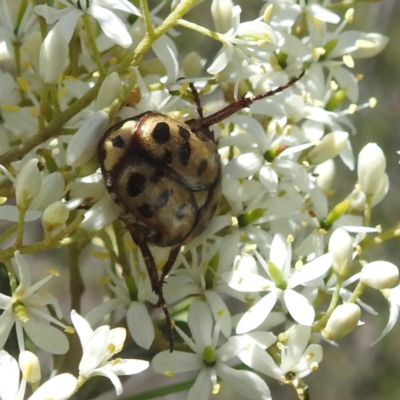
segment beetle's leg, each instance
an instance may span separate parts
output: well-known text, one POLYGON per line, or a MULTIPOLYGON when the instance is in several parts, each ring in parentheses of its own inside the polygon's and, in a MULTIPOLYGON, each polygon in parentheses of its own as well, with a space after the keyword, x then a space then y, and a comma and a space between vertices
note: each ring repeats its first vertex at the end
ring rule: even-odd
MULTIPOLYGON (((144 237, 136 230, 130 226, 129 222, 122 218, 121 218, 124 223, 125 221, 126 226, 130 233, 133 240, 137 245, 140 248, 146 268, 150 281, 151 287, 153 291, 158 297, 158 301, 157 306, 162 308, 166 321, 169 331, 168 335, 169 337, 169 341, 170 351, 173 352, 173 325, 169 311, 164 297, 163 290, 163 281, 160 277, 155 263, 154 258, 150 250, 144 237)), ((166 263, 168 265, 169 258, 166 263)), ((163 277, 166 275, 162 275, 163 277)))
MULTIPOLYGON (((163 290, 163 280, 159 278, 158 270, 155 263, 154 258, 146 242, 142 241, 140 242, 136 242, 140 249, 142 254, 150 281, 152 289, 158 297, 158 301, 157 306, 162 308, 166 321, 169 331, 168 335, 169 337, 169 341, 170 351, 173 352, 173 325, 169 311, 164 297, 163 290)), ((168 263, 169 259, 168 259, 166 264, 168 263)))
POLYGON ((177 246, 173 248, 172 248, 169 255, 168 259, 162 268, 162 270, 160 280, 163 284, 165 278, 171 270, 176 260, 178 255, 181 248, 181 246, 177 246))

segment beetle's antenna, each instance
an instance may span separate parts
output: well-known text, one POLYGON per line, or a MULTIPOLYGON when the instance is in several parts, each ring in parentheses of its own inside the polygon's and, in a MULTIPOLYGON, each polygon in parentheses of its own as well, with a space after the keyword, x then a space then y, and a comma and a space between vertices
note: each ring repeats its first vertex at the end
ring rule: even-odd
POLYGON ((272 96, 283 91, 288 88, 292 86, 303 77, 305 73, 304 69, 301 74, 287 82, 286 84, 268 92, 252 97, 243 97, 219 111, 207 117, 194 120, 186 121, 186 125, 187 124, 195 131, 201 130, 219 122, 227 118, 235 113, 239 110, 248 107, 256 101, 272 96))

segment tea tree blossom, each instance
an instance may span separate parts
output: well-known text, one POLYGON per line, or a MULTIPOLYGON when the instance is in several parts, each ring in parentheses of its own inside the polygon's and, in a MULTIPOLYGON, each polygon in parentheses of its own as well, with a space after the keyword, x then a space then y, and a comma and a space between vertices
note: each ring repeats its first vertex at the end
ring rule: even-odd
POLYGON ((102 376, 107 377, 111 381, 115 388, 117 395, 120 395, 123 391, 121 383, 117 376, 122 375, 130 375, 139 373, 148 368, 149 363, 143 360, 123 359, 111 359, 114 355, 119 353, 122 349, 126 335, 126 330, 123 328, 118 328, 112 329, 108 326, 102 326, 93 331, 88 322, 72 309, 71 318, 82 346, 82 358, 79 364, 79 376, 78 380, 80 384, 94 376, 102 376))
POLYGON ((0 398, 22 400, 29 385, 32 399, 95 398, 109 389, 97 376, 108 377, 118 395, 134 390, 139 397, 174 396, 179 372, 194 373, 194 382, 185 383, 189 399, 207 399, 227 386, 245 399, 275 399, 268 386, 271 381, 282 383, 300 399, 313 398, 307 389, 308 374, 317 373, 325 346, 357 332, 365 310, 374 316, 382 311, 372 299, 365 302, 364 291, 380 291, 389 309, 388 323, 376 340, 380 340, 396 325, 399 315, 398 266, 375 257, 371 249, 399 236, 397 212, 391 212, 392 227, 376 218, 375 207, 383 205, 391 183, 386 169, 391 159, 380 143, 365 143, 358 154, 351 145, 357 130, 352 116, 356 112, 375 112, 376 98, 361 99, 366 90, 360 90, 369 76, 359 75, 358 59, 376 56, 389 40, 380 33, 358 31, 352 24, 356 10, 344 1, 265 1, 243 10, 234 0, 183 0, 154 6, 149 1, 112 0, 0 1, 0 309, 0 398), (139 122, 145 113, 150 120, 164 114, 182 123, 201 120, 217 113, 218 123, 194 132, 201 140, 180 149, 170 125, 164 126, 172 152, 159 161, 146 152, 146 163, 156 166, 157 173, 141 182, 132 178, 141 146, 136 139, 145 131, 153 152, 166 150, 150 124, 126 133, 130 144, 122 146, 118 137, 109 142, 106 155, 97 148, 106 131, 126 119, 139 122), (151 197, 159 188, 158 180, 168 177, 168 204, 198 204, 185 215, 176 214, 174 225, 161 224, 174 206, 160 206, 164 199, 155 199, 164 237, 175 236, 177 243, 173 251, 144 242, 153 234, 145 221, 138 225, 131 208, 123 209, 112 185, 121 168, 128 179, 118 187, 135 205, 139 188, 151 197), (210 162, 206 156, 196 171, 192 163, 206 141, 212 141, 221 163, 221 195, 214 214, 208 209, 210 194, 217 194, 219 182, 205 191, 210 162), (336 184, 344 179, 338 164, 343 163, 351 186, 341 199, 336 184), (168 384, 160 379, 156 395, 143 384, 157 373, 167 376, 168 384), (134 243, 120 216, 143 235, 140 243, 134 243), (164 280, 161 300, 151 291, 158 274, 164 280), (119 376, 137 375, 145 370, 147 375, 125 386, 119 376), (240 100, 271 94, 239 110, 240 100), (191 239, 176 236, 176 226, 187 226, 191 239), (106 162, 116 167, 106 173, 98 168, 106 162), (16 342, 19 364, 9 356, 16 342), (63 278, 53 279, 55 262, 63 278), (39 276, 46 265, 53 271, 46 277, 39 276), (59 305, 72 319, 72 326, 64 319, 59 305), (41 372, 38 357, 49 367, 41 372), (194 175, 198 184, 187 184, 194 175), (156 267, 146 269, 152 259, 156 267))
POLYGON ((50 314, 45 306, 51 305, 57 314, 58 318, 61 318, 61 311, 58 305, 58 301, 49 293, 37 291, 51 279, 51 275, 33 284, 32 281, 30 267, 28 263, 17 250, 14 255, 19 273, 20 282, 11 297, 0 293, 0 308, 4 310, 0 318, 0 347, 3 347, 7 340, 13 326, 15 325, 20 350, 25 350, 24 332, 30 338, 35 345, 44 350, 53 354, 64 354, 68 349, 68 341, 64 333, 49 323, 52 323, 59 327, 65 327, 64 324, 55 318, 50 314))
POLYGON ((197 371, 197 378, 189 392, 188 399, 206 399, 210 398, 211 393, 216 394, 219 390, 218 377, 229 384, 242 396, 249 399, 271 399, 270 392, 264 381, 255 374, 249 371, 238 371, 227 365, 228 361, 234 357, 237 350, 227 342, 220 347, 217 346, 219 334, 219 328, 218 323, 213 327, 212 317, 208 305, 200 301, 195 301, 189 309, 188 323, 193 339, 189 338, 184 332, 176 328, 193 353, 177 351, 172 352, 166 351, 159 353, 152 361, 153 370, 171 377, 180 372, 191 371, 197 371))

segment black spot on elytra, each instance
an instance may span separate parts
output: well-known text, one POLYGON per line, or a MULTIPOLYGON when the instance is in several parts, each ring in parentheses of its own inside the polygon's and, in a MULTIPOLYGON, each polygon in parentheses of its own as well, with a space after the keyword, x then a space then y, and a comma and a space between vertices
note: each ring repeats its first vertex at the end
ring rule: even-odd
POLYGON ((200 163, 197 170, 197 176, 199 176, 200 177, 205 171, 207 169, 208 163, 207 159, 203 159, 200 163))
POLYGON ((165 189, 159 196, 155 201, 154 206, 155 209, 160 209, 166 206, 169 200, 173 193, 172 189, 165 189))
POLYGON ((123 148, 125 143, 124 142, 123 138, 119 135, 112 139, 112 145, 115 147, 119 148, 123 148))
POLYGON ((162 144, 167 142, 169 140, 170 136, 170 131, 169 126, 167 123, 163 122, 159 122, 154 128, 152 135, 153 139, 158 143, 162 144))
POLYGON ((154 214, 154 207, 146 203, 143 203, 142 205, 137 208, 138 212, 145 218, 152 218, 154 214))
POLYGON ((151 176, 151 180, 153 183, 157 183, 163 178, 165 174, 163 170, 159 169, 157 169, 154 173, 152 177, 151 176))
POLYGON ((127 186, 127 192, 130 197, 135 197, 141 194, 145 188, 146 180, 145 176, 139 173, 132 173, 129 177, 128 183, 127 186))
POLYGON ((188 140, 190 137, 190 132, 185 128, 181 126, 179 126, 179 134, 184 140, 188 140))
POLYGON ((167 164, 171 164, 172 160, 172 152, 170 150, 166 150, 163 157, 162 161, 167 164))
POLYGON ((185 212, 186 204, 182 204, 179 208, 176 214, 175 213, 175 218, 179 221, 180 221, 184 218, 186 214, 185 212))
POLYGON ((191 148, 189 142, 184 142, 180 148, 179 151, 179 155, 181 163, 183 166, 187 166, 189 162, 191 154, 191 148))

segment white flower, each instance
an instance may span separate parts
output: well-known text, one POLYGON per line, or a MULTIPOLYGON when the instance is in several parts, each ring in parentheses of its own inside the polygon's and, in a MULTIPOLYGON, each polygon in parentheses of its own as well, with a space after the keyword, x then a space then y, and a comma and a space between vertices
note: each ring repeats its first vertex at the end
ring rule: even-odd
MULTIPOLYGON (((250 61, 251 57, 255 59, 259 59, 267 61, 271 51, 275 48, 278 43, 278 37, 270 26, 261 20, 261 18, 251 21, 240 23, 241 8, 238 6, 234 6, 231 11, 231 19, 230 24, 231 28, 223 35, 223 48, 220 50, 211 66, 206 71, 211 74, 217 74, 227 67, 229 63, 233 63, 236 67, 240 68, 246 60, 250 61)), ((218 26, 227 26, 227 22, 223 23, 219 19, 218 26)))
POLYGON ((57 313, 58 318, 62 317, 58 302, 53 296, 46 292, 37 292, 41 287, 53 277, 51 275, 33 284, 31 280, 30 267, 27 262, 17 250, 14 256, 19 272, 19 284, 15 291, 11 297, 0 293, 0 309, 5 310, 0 317, 0 348, 2 348, 7 340, 12 327, 15 325, 20 350, 24 350, 24 331, 33 343, 38 347, 52 354, 63 354, 67 352, 69 346, 68 341, 64 333, 50 324, 51 323, 63 328, 66 328, 60 321, 53 317, 45 306, 52 305, 57 313))
POLYGON ((118 375, 130 375, 139 373, 148 368, 149 362, 141 360, 129 359, 111 359, 113 356, 121 351, 126 337, 126 330, 123 328, 117 328, 111 329, 106 325, 100 327, 93 331, 88 322, 72 309, 71 314, 71 319, 79 337, 82 347, 83 353, 79 366, 80 380, 84 381, 94 376, 102 376, 107 377, 111 381, 115 388, 117 395, 121 394, 123 390, 118 375))
POLYGON ((280 365, 277 365, 273 358, 261 347, 255 344, 250 344, 241 351, 238 356, 241 361, 253 369, 272 377, 283 383, 291 384, 294 380, 301 379, 317 369, 322 359, 323 351, 321 346, 317 344, 312 344, 307 347, 310 338, 311 328, 302 325, 298 325, 289 330, 289 338, 286 344, 279 344, 281 351, 281 358, 280 365))
MULTIPOLYGON (((23 400, 27 382, 23 376, 20 383, 20 373, 17 361, 4 350, 0 350, 0 398, 3 400, 23 400)), ((76 389, 77 381, 75 377, 67 372, 56 376, 41 385, 27 400, 41 400, 45 399, 60 400, 69 399, 76 389)), ((22 370, 24 368, 21 364, 22 370)))
POLYGON ((99 24, 105 35, 117 44, 125 48, 131 45, 132 39, 124 23, 112 10, 121 10, 139 16, 141 15, 138 9, 127 0, 72 0, 72 3, 65 0, 59 0, 64 8, 55 9, 46 5, 41 5, 34 7, 35 12, 45 18, 48 24, 52 24, 58 20, 43 42, 40 53, 40 74, 43 80, 47 83, 55 83, 64 70, 67 62, 68 54, 68 46, 79 18, 86 13, 92 16, 99 24))
MULTIPOLYGON (((148 275, 145 271, 145 267, 141 264, 139 268, 131 268, 132 275, 137 289, 136 298, 132 298, 134 294, 130 293, 125 281, 107 266, 108 277, 111 281, 107 285, 114 296, 109 300, 102 303, 89 312, 85 319, 92 325, 97 324, 104 316, 122 307, 126 310, 126 320, 130 334, 135 342, 141 347, 145 349, 149 349, 153 342, 155 334, 152 318, 146 305, 147 302, 153 305, 157 303, 157 296, 152 292, 148 275)), ((130 265, 134 265, 136 260, 130 258, 130 265)))
MULTIPOLYGON (((281 235, 276 234, 271 245, 270 260, 267 264, 263 258, 258 255, 259 262, 272 280, 266 278, 245 268, 241 268, 231 273, 224 274, 223 278, 233 289, 244 292, 256 292, 265 291, 269 292, 254 305, 243 315, 238 324, 236 330, 237 334, 248 332, 258 327, 268 316, 279 299, 296 322, 309 326, 313 323, 315 316, 315 310, 307 298, 293 289, 298 286, 312 281, 325 275, 333 263, 333 256, 327 253, 302 266, 301 271, 292 271, 291 266, 291 245, 281 235)), ((253 263, 254 258, 245 255, 242 262, 253 263)))
POLYGON ((217 345, 219 334, 218 322, 213 330, 213 319, 208 305, 200 301, 195 301, 189 308, 188 324, 193 340, 188 337, 185 333, 176 326, 175 328, 193 352, 192 353, 177 351, 172 352, 166 351, 158 353, 152 360, 152 367, 156 372, 171 377, 178 373, 190 371, 196 371, 197 378, 189 392, 187 400, 206 400, 210 398, 211 393, 216 394, 219 390, 218 377, 233 388, 238 394, 247 399, 256 400, 260 399, 264 400, 271 399, 269 388, 259 376, 250 371, 236 370, 225 364, 236 355, 237 349, 228 341, 218 349, 217 345))
POLYGON ((60 200, 64 191, 64 179, 61 173, 57 171, 43 177, 39 170, 37 165, 38 161, 36 158, 31 158, 20 170, 16 178, 12 176, 6 168, 0 165, 0 170, 14 183, 18 206, 10 205, 4 205, 0 206, 0 219, 15 222, 19 221, 19 216, 20 208, 28 207, 23 218, 25 222, 34 221, 42 216, 42 211, 51 204, 60 200))

